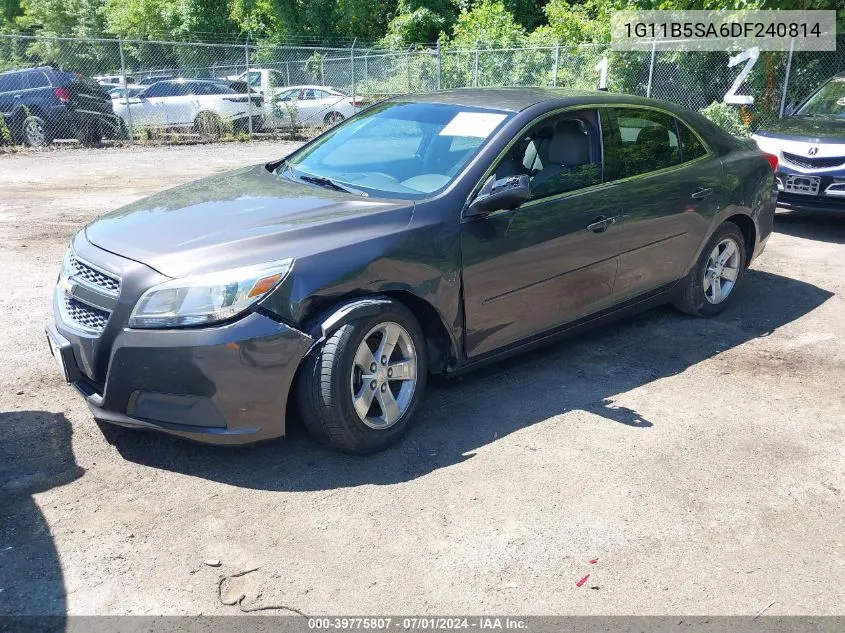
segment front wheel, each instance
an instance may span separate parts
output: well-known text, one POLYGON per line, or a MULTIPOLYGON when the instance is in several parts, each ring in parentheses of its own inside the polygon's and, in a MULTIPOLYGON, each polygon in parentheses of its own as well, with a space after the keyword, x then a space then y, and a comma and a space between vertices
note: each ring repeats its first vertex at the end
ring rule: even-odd
POLYGON ((424 337, 420 328, 410 311, 400 304, 394 304, 387 310, 377 315, 361 318, 339 328, 305 360, 297 386, 297 403, 305 426, 316 439, 333 448, 348 452, 367 454, 382 450, 397 440, 407 429, 414 411, 423 394, 427 372, 424 337))
POLYGON ((747 258, 744 237, 738 226, 731 222, 726 222, 716 230, 701 253, 698 261, 683 283, 682 293, 674 304, 681 311, 697 316, 713 316, 723 311, 733 299, 744 274, 747 258))
POLYGON ((38 147, 48 145, 52 139, 49 129, 45 121, 40 117, 33 115, 29 115, 23 120, 21 128, 21 135, 25 143, 32 147, 38 147))

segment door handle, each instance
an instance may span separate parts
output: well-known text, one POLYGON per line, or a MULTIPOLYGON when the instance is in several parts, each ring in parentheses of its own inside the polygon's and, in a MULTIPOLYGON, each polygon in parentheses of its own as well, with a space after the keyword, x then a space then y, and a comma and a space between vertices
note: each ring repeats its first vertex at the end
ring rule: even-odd
POLYGON ((21 98, 23 96, 20 94, 18 94, 13 96, 13 99, 17 100, 21 98))
POLYGON ((701 200, 707 197, 712 194, 713 190, 712 188, 706 188, 702 186, 698 188, 691 194, 691 198, 697 200, 701 200))
POLYGON ((592 223, 587 226, 587 230, 596 233, 601 233, 607 230, 608 227, 617 221, 618 217, 612 217, 608 218, 604 216, 597 216, 592 223))

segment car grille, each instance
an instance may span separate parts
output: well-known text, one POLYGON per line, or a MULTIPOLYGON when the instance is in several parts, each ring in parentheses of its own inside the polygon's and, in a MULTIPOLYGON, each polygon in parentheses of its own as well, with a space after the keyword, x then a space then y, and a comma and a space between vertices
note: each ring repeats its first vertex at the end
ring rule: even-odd
POLYGON ((819 158, 805 157, 785 152, 782 153, 785 161, 806 169, 813 169, 834 168, 845 164, 845 156, 833 157, 823 157, 819 158))
POLYGON ((99 332, 104 329, 110 315, 109 312, 99 309, 84 303, 71 296, 64 296, 64 302, 65 312, 68 318, 77 324, 87 329, 99 332))
POLYGON ((73 270, 72 277, 79 282, 99 289, 110 295, 115 296, 119 295, 120 283, 119 279, 111 276, 93 267, 71 255, 70 260, 70 264, 73 270))

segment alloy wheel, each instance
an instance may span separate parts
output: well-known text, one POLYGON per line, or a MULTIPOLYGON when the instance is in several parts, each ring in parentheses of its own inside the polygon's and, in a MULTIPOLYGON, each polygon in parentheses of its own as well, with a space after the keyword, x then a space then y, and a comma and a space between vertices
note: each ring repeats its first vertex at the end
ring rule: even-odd
POLYGON ((706 300, 712 304, 718 304, 724 301, 734 289, 740 270, 741 261, 739 244, 731 237, 722 240, 712 250, 704 270, 703 287, 706 300))
POLYGON ((357 349, 351 373, 351 395, 354 408, 363 423, 372 429, 383 430, 395 424, 409 408, 417 383, 417 354, 410 334, 396 322, 383 322, 371 329, 364 338, 357 349))
POLYGON ((32 146, 42 146, 46 141, 46 134, 43 123, 38 117, 30 116, 24 121, 23 130, 25 138, 28 144, 32 146))

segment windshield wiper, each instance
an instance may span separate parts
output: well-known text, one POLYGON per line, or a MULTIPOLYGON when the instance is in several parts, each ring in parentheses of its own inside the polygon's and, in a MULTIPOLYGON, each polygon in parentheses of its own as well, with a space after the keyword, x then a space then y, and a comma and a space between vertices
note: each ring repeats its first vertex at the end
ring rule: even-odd
POLYGON ((325 177, 306 175, 300 175, 299 178, 303 181, 327 188, 333 189, 337 191, 359 195, 367 197, 369 195, 363 191, 343 186, 332 180, 325 177))

